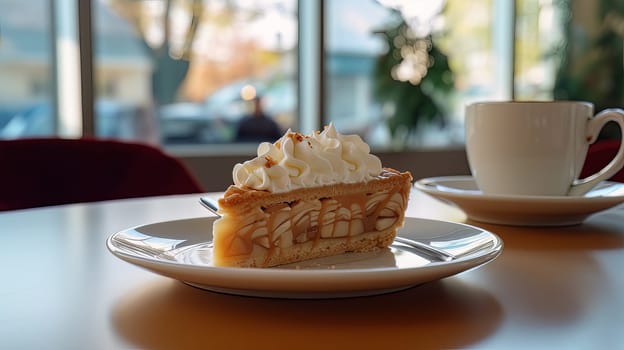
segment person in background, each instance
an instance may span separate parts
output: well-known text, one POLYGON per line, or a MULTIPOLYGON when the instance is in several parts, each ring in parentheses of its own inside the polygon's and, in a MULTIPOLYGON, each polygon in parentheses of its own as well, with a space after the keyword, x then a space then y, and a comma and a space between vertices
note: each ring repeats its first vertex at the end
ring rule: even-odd
POLYGON ((236 133, 235 140, 238 142, 274 142, 282 136, 282 131, 277 123, 269 116, 264 112, 262 104, 262 96, 258 96, 253 99, 253 109, 252 113, 243 117, 239 122, 236 133))

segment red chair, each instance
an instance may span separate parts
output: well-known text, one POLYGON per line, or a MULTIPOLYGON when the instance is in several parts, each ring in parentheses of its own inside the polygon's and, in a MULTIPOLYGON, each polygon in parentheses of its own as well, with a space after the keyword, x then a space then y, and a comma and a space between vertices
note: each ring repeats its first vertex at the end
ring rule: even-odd
MULTIPOLYGON (((602 140, 590 145, 584 166, 581 173, 581 178, 584 178, 599 171, 611 161, 615 156, 620 146, 620 139, 616 140, 602 140)), ((624 169, 623 169, 610 178, 610 181, 620 182, 624 182, 624 169)))
POLYGON ((0 140, 0 211, 73 203, 162 195, 200 193, 203 189, 186 167, 177 159, 150 145, 137 143, 95 139, 34 138, 34 139, 0 140))

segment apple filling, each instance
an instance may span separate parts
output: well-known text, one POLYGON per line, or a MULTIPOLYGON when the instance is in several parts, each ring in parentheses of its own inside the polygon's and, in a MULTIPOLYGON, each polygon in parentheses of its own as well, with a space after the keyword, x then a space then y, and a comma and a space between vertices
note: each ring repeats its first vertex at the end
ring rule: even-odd
POLYGON ((349 240, 366 233, 383 231, 394 228, 402 222, 409 194, 399 188, 379 192, 353 194, 328 198, 305 200, 297 200, 293 202, 275 204, 268 207, 258 207, 236 220, 223 220, 220 229, 231 233, 222 235, 226 239, 221 243, 223 248, 222 253, 224 257, 242 256, 264 252, 265 256, 279 255, 281 250, 299 244, 311 244, 315 247, 320 241, 337 238, 349 240))

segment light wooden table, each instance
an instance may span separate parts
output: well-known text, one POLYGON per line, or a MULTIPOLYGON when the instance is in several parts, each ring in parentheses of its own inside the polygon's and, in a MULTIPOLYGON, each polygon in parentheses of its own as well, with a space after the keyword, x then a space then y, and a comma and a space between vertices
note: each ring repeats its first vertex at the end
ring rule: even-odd
MULTIPOLYGON (((219 349, 242 348, 298 349, 313 348, 377 348, 386 349, 447 348, 510 349, 587 349, 624 348, 624 205, 591 217, 584 225, 562 228, 526 228, 476 224, 497 234, 505 241, 505 249, 497 260, 478 269, 397 293, 361 298, 318 300, 267 299, 235 296, 204 291, 152 273, 122 261, 107 251, 105 241, 110 234, 126 228, 152 222, 208 215, 198 203, 198 195, 123 200, 0 213, 0 349, 103 349, 136 348, 157 349, 204 348, 219 349)), ((466 221, 462 212, 421 193, 413 192, 408 215, 460 222, 466 221)))

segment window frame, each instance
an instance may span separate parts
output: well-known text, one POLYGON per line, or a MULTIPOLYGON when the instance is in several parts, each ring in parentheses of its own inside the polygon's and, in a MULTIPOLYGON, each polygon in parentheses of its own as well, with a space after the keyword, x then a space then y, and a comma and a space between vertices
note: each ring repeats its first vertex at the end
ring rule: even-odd
MULTIPOLYGON (((298 0, 297 86, 298 100, 295 113, 299 116, 297 125, 300 131, 306 133, 319 129, 330 120, 323 118, 326 102, 323 92, 325 88, 325 64, 326 60, 324 35, 326 0, 314 1, 298 0)), ((95 98, 94 63, 92 14, 93 0, 49 0, 54 9, 51 13, 53 29, 51 33, 54 44, 59 34, 58 28, 60 11, 67 9, 68 3, 75 7, 77 14, 76 37, 79 50, 78 85, 78 94, 80 119, 79 124, 80 130, 64 131, 58 116, 66 114, 59 100, 63 85, 67 84, 59 73, 60 51, 56 45, 53 46, 54 108, 54 118, 57 125, 57 134, 64 136, 70 135, 91 137, 96 135, 95 124, 95 98)), ((493 35, 499 53, 506 59, 498 74, 499 78, 498 87, 503 97, 514 98, 514 62, 515 14, 516 0, 494 0, 493 5, 497 30, 493 35)), ((233 155, 250 153, 250 145, 160 145, 175 154, 220 154, 233 155)))

